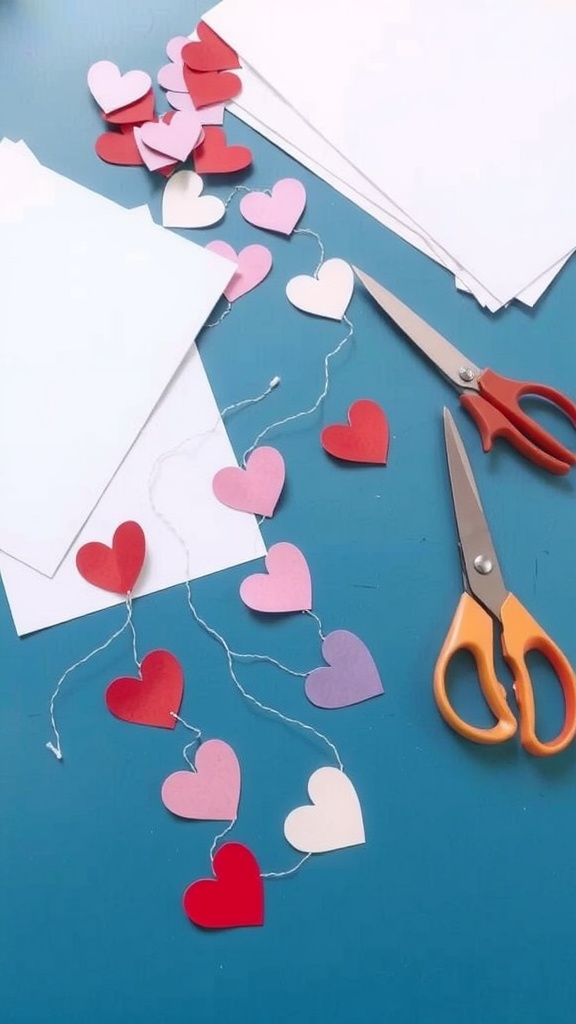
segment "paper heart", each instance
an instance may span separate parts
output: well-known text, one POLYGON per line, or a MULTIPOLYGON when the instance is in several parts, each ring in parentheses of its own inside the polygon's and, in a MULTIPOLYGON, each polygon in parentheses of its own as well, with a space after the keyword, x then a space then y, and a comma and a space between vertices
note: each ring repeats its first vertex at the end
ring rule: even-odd
POLYGON ((118 125, 140 125, 145 122, 153 119, 155 115, 155 101, 153 92, 151 89, 146 95, 139 100, 121 109, 108 114, 102 114, 103 119, 108 123, 118 125))
POLYGON ((192 70, 184 63, 183 70, 184 80, 188 92, 197 108, 218 103, 226 103, 238 95, 241 90, 241 82, 237 75, 229 72, 197 72, 192 70))
MULTIPOLYGON (((162 171, 166 170, 169 172, 177 165, 179 161, 173 159, 166 154, 160 153, 148 146, 142 138, 142 126, 138 126, 134 128, 134 140, 142 161, 150 171, 162 171)), ((165 119, 171 116, 172 112, 164 117, 165 119)))
POLYGON ((109 61, 100 61, 93 64, 88 71, 87 80, 91 94, 103 111, 107 114, 134 103, 142 98, 150 91, 152 84, 151 78, 145 71, 133 70, 122 75, 117 65, 109 61))
POLYGON ((301 182, 296 179, 287 178, 279 181, 274 185, 269 196, 264 192, 252 192, 244 196, 241 200, 239 206, 240 211, 245 220, 257 227, 279 232, 288 236, 292 233, 305 208, 306 202, 306 191, 301 182))
POLYGON ((177 63, 182 61, 182 52, 184 47, 188 44, 189 40, 187 36, 176 36, 169 40, 166 46, 165 51, 170 61, 177 63))
POLYGON ((353 271, 349 264, 336 257, 323 263, 316 277, 305 275, 300 275, 291 279, 286 286, 286 295, 290 302, 299 309, 314 315, 342 321, 353 293, 354 283, 353 271))
MULTIPOLYGON (((216 104, 201 108, 197 112, 203 126, 208 125, 220 125, 223 123, 225 107, 224 104, 216 104)), ((166 97, 171 106, 178 110, 185 110, 196 111, 194 105, 188 93, 182 93, 167 91, 166 97)))
POLYGON ((190 69, 200 72, 207 72, 222 71, 241 67, 237 53, 220 38, 206 23, 201 21, 198 25, 196 31, 200 41, 188 42, 182 51, 182 58, 190 69))
POLYGON ((140 667, 141 678, 121 677, 110 683, 106 691, 105 700, 109 711, 121 720, 136 724, 173 729, 177 723, 172 713, 179 713, 183 693, 184 679, 182 669, 179 662, 170 652, 163 650, 155 650, 145 656, 140 667))
POLYGON ((132 592, 144 563, 146 550, 145 535, 139 524, 133 521, 127 521, 118 526, 114 533, 111 547, 99 542, 91 542, 83 545, 76 553, 76 567, 81 576, 90 583, 105 590, 124 595, 132 592))
POLYGON ((180 62, 170 62, 162 67, 158 72, 157 77, 158 84, 165 90, 171 90, 178 93, 187 93, 187 88, 183 72, 183 64, 180 62))
POLYGON ((268 517, 272 516, 282 491, 285 479, 285 465, 283 457, 278 450, 272 447, 263 446, 255 449, 247 460, 245 469, 234 467, 227 467, 219 470, 213 478, 212 487, 216 498, 226 506, 242 511, 268 517))
POLYGON ((345 630, 336 630, 325 636, 322 645, 322 656, 330 667, 316 669, 308 675, 305 685, 306 696, 315 706, 332 709, 346 707, 376 697, 384 692, 377 667, 366 645, 352 632, 345 630))
POLYGON ((126 166, 136 166, 144 164, 135 139, 133 129, 129 132, 120 132, 112 131, 104 133, 97 138, 95 144, 95 152, 101 159, 110 164, 126 166))
POLYGON ((281 541, 270 548, 265 559, 267 574, 254 574, 244 579, 240 587, 240 597, 247 606, 256 611, 270 613, 277 613, 310 610, 312 606, 312 589, 310 573, 306 560, 300 550, 293 544, 281 541))
POLYGON ((172 774, 163 782, 161 793, 162 801, 169 811, 180 817, 199 820, 233 821, 237 816, 240 793, 240 767, 235 753, 229 745, 222 740, 214 739, 201 744, 195 758, 195 771, 179 771, 172 774))
POLYGON ((233 262, 237 263, 237 269, 225 290, 224 294, 228 301, 232 303, 257 286, 265 279, 272 266, 272 254, 266 247, 259 245, 247 246, 238 253, 226 242, 218 240, 206 244, 206 249, 216 253, 233 262))
POLYGON ((140 137, 145 145, 151 149, 170 158, 180 161, 186 160, 194 147, 198 143, 203 129, 201 121, 197 113, 192 111, 175 111, 169 120, 163 119, 157 122, 147 122, 140 128, 140 137))
POLYGON ((218 849, 214 857, 213 868, 216 878, 199 880, 188 887, 184 894, 183 905, 186 915, 197 926, 213 929, 263 925, 264 921, 264 889, 257 860, 247 847, 239 843, 227 843, 218 849))
POLYGON ((328 426, 321 432, 321 444, 330 455, 343 460, 364 463, 386 464, 389 450, 389 426, 384 410, 376 402, 369 400, 358 400, 351 405, 348 411, 349 426, 337 424, 328 426))
POLYGON ((196 172, 201 174, 206 173, 229 173, 241 170, 249 166, 252 161, 252 152, 245 146, 226 146, 226 136, 222 128, 213 126, 206 126, 204 140, 194 151, 193 157, 196 172))
POLYGON ((174 174, 167 182, 164 190, 162 206, 162 222, 164 227, 193 228, 199 228, 213 225, 223 218, 226 208, 222 200, 214 196, 201 196, 203 185, 202 178, 193 171, 183 170, 174 174))
POLYGON ((289 813, 284 824, 285 839, 297 850, 304 853, 322 853, 365 843, 365 835, 361 808, 354 786, 343 772, 333 767, 322 767, 312 774, 308 783, 308 793, 312 804, 299 807, 289 813))

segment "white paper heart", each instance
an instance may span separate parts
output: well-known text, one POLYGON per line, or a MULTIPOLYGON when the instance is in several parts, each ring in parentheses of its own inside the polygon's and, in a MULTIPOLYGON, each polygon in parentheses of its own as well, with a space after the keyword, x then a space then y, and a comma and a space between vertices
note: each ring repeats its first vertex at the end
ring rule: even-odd
POLYGON ((308 783, 308 794, 313 804, 299 807, 290 812, 284 823, 285 838, 297 850, 304 853, 321 853, 365 843, 365 835, 361 808, 354 786, 343 772, 334 767, 322 767, 312 774, 308 783))
POLYGON ((353 293, 354 285, 354 275, 351 266, 343 260, 334 258, 323 263, 316 277, 307 275, 298 275, 287 282, 286 291, 287 298, 294 306, 303 311, 315 315, 341 321, 345 314, 353 293))
POLYGON ((201 196, 204 180, 193 171, 183 170, 174 174, 168 179, 164 190, 162 206, 162 222, 165 227, 194 228, 208 227, 217 223, 223 218, 226 209, 222 200, 215 196, 201 196))

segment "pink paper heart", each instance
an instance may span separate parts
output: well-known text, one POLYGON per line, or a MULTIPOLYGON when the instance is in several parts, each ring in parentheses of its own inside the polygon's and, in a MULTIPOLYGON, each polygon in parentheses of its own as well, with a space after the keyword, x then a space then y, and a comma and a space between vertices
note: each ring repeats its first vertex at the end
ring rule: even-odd
POLYGON ((117 65, 109 61, 98 61, 92 65, 88 71, 87 80, 90 92, 104 113, 108 114, 136 102, 148 93, 152 86, 151 78, 145 71, 133 70, 122 75, 117 65))
POLYGON ((148 170, 155 171, 169 167, 170 168, 175 167, 178 161, 175 161, 167 155, 160 153, 146 145, 142 138, 142 127, 136 126, 133 130, 135 143, 142 159, 148 170))
POLYGON ((165 65, 158 71, 157 78, 158 84, 166 90, 172 90, 178 93, 187 93, 187 89, 183 75, 183 63, 171 63, 165 65))
MULTIPOLYGON (((222 125, 224 118, 225 104, 215 104, 200 108, 197 112, 200 118, 202 125, 222 125)), ((182 110, 195 111, 196 109, 192 100, 188 93, 184 93, 169 91, 166 94, 167 100, 172 107, 177 110, 182 110)))
POLYGON ((264 446, 255 449, 249 457, 245 469, 234 467, 226 467, 217 472, 213 479, 212 485, 215 496, 223 504, 234 509, 268 517, 272 517, 283 487, 285 478, 285 466, 283 457, 278 450, 272 447, 264 446))
POLYGON ((300 550, 293 544, 281 541, 270 548, 265 559, 267 574, 255 574, 245 578, 240 587, 240 598, 250 608, 259 612, 276 613, 310 610, 312 605, 312 589, 310 573, 306 560, 300 550))
POLYGON ((165 780, 162 786, 161 795, 164 805, 174 814, 187 819, 226 821, 233 821, 237 815, 241 784, 240 767, 234 750, 222 740, 214 739, 201 744, 195 758, 195 771, 179 771, 172 774, 165 780))
POLYGON ((266 278, 272 266, 272 253, 265 247, 258 244, 247 246, 238 253, 226 242, 218 240, 209 243, 206 248, 238 264, 238 268, 224 292, 225 297, 231 303, 259 285, 266 278))
POLYGON ((261 192, 252 192, 242 197, 239 207, 241 214, 247 221, 255 226, 269 230, 279 232, 288 236, 292 233, 305 208, 306 202, 306 190, 302 183, 296 179, 288 178, 278 181, 272 188, 271 195, 261 192))
POLYGON ((170 121, 146 122, 141 128, 140 136, 144 144, 151 149, 175 160, 184 161, 198 143, 203 129, 199 116, 195 112, 185 111, 176 111, 171 117, 170 121))
POLYGON ((184 36, 173 37, 167 44, 165 51, 170 61, 178 63, 182 61, 182 49, 187 45, 190 40, 184 36))

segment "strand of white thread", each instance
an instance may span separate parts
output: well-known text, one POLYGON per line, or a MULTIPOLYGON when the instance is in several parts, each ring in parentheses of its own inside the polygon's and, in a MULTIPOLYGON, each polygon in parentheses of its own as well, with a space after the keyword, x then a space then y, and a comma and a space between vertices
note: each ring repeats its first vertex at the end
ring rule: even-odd
POLYGON ((128 622, 132 636, 132 647, 134 660, 139 672, 141 667, 141 662, 138 657, 137 648, 137 642, 136 633, 132 617, 132 597, 131 592, 128 592, 126 599, 126 604, 128 611, 128 622))
MULTIPOLYGON (((231 201, 238 192, 243 192, 250 193, 256 191, 245 186, 239 185, 234 188, 224 202, 225 209, 227 208, 231 201)), ((266 189, 261 191, 268 195, 271 195, 271 190, 266 189)))
POLYGON ((321 620, 317 614, 312 611, 313 610, 308 609, 302 613, 312 617, 316 621, 319 635, 321 641, 324 642, 325 636, 321 620))
POLYGON ((237 822, 237 818, 234 818, 223 831, 216 835, 213 840, 209 853, 211 863, 213 863, 215 852, 218 844, 220 840, 224 838, 231 830, 237 822))
POLYGON ((175 712, 170 711, 170 715, 187 729, 195 733, 194 739, 185 746, 182 751, 182 755, 192 772, 196 772, 197 770, 194 764, 190 760, 188 756, 188 752, 191 748, 196 746, 200 742, 202 735, 201 731, 198 727, 191 725, 175 712))
POLYGON ((296 865, 289 869, 277 872, 273 871, 264 873, 261 873, 260 877, 273 879, 284 878, 293 874, 313 855, 311 853, 307 853, 298 861, 296 865))
POLYGON ((222 314, 214 321, 205 323, 205 328, 211 328, 216 327, 223 322, 230 313, 232 309, 232 303, 227 299, 227 304, 222 314))
POLYGON ((314 277, 317 277, 325 259, 325 248, 319 234, 311 229, 303 227, 294 229, 294 234, 304 234, 314 238, 318 243, 320 250, 320 260, 314 272, 314 277))

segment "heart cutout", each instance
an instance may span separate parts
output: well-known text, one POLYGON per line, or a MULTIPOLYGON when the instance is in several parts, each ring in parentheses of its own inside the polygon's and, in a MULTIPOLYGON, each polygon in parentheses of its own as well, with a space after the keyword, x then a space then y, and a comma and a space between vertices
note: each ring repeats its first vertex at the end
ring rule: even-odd
POLYGON ((151 121, 144 124, 140 130, 140 138, 147 147, 174 160, 185 161, 199 140, 203 129, 201 121, 196 111, 177 111, 172 113, 169 119, 164 118, 157 122, 151 121))
POLYGON ((146 95, 152 89, 152 82, 150 77, 145 71, 133 70, 122 75, 117 65, 109 61, 100 61, 93 64, 88 71, 87 80, 89 89, 93 97, 106 115, 136 102, 146 95))
POLYGON ((158 71, 157 78, 158 83, 163 89, 173 91, 179 93, 187 94, 187 87, 184 79, 183 64, 180 62, 171 62, 165 65, 158 71))
POLYGON ((283 457, 277 449, 267 446, 262 446, 254 450, 247 460, 245 469, 234 467, 226 467, 217 472, 213 479, 212 486, 215 496, 222 504, 237 510, 268 517, 273 515, 285 481, 285 465, 283 457))
POLYGON ((166 45, 165 51, 170 61, 175 63, 182 62, 182 52, 184 47, 188 44, 189 40, 188 36, 177 36, 170 39, 166 45))
POLYGON ((94 149, 97 155, 107 163, 123 166, 139 166, 144 164, 135 139, 133 128, 126 132, 111 131, 101 134, 96 140, 94 149))
POLYGON ((241 82, 237 75, 226 71, 222 72, 201 72, 193 71, 184 63, 183 68, 184 81, 188 92, 196 108, 219 103, 226 103, 241 92, 241 82))
POLYGON ((334 258, 323 262, 316 276, 300 275, 289 280, 286 289, 287 298, 297 308, 312 315, 342 321, 352 297, 354 286, 354 275, 351 266, 341 259, 334 258))
MULTIPOLYGON (((208 125, 222 125, 224 117, 225 108, 224 104, 213 104, 201 108, 197 112, 201 120, 203 126, 208 125)), ((188 93, 183 93, 168 91, 166 95, 167 100, 170 105, 177 110, 186 110, 195 111, 196 109, 188 93)))
POLYGON ((215 126, 206 126, 204 140, 195 148, 193 156, 195 169, 198 174, 211 173, 232 173, 244 169, 252 163, 252 152, 245 146, 228 146, 226 142, 226 136, 222 128, 215 126))
POLYGON ((109 114, 102 114, 103 119, 109 124, 120 125, 140 125, 147 121, 152 120, 155 115, 155 100, 153 91, 151 90, 146 95, 136 102, 109 114))
POLYGON ((362 844, 366 841, 361 808, 354 786, 343 772, 333 767, 322 767, 312 774, 308 783, 308 793, 312 804, 299 807, 289 813, 284 824, 285 839, 297 850, 304 853, 320 853, 362 844))
POLYGON ((322 708, 333 709, 351 706, 382 694, 383 688, 377 667, 366 645, 352 632, 345 630, 336 630, 325 636, 322 645, 322 656, 330 668, 323 667, 313 670, 306 679, 305 688, 306 695, 312 704, 322 708))
POLYGON ((302 552, 293 544, 281 541, 270 548, 265 558, 266 574, 254 574, 244 579, 240 587, 240 598, 252 610, 269 613, 280 613, 310 610, 312 606, 312 588, 309 568, 302 552))
POLYGON ((178 714, 182 698, 184 682, 183 672, 179 662, 170 652, 163 650, 155 650, 146 655, 142 661, 140 670, 142 678, 120 677, 110 683, 106 691, 105 698, 108 710, 118 718, 129 723, 172 729, 176 726, 176 719, 172 713, 178 714))
POLYGON ((214 929, 254 926, 261 926, 264 922, 264 890, 258 862, 250 850, 241 843, 225 843, 215 854, 213 864, 215 879, 203 879, 195 882, 186 889, 183 899, 184 911, 190 920, 199 927, 214 929))
POLYGON ((188 42, 182 51, 182 58, 189 68, 198 72, 212 72, 229 70, 235 68, 241 68, 237 53, 220 38, 205 22, 201 21, 198 25, 196 31, 200 41, 188 42))
MULTIPOLYGON (((174 159, 163 153, 157 151, 147 145, 142 137, 142 133, 144 126, 137 126, 133 129, 135 142, 142 160, 148 170, 164 172, 168 174, 176 167, 179 161, 174 159)), ((171 111, 163 116, 161 120, 168 124, 176 112, 171 111)))
POLYGON ((243 196, 239 205, 240 211, 245 220, 257 227, 281 233, 287 236, 291 235, 305 208, 306 202, 306 190, 302 183, 296 179, 288 178, 279 181, 274 185, 269 196, 265 192, 255 191, 243 196))
POLYGON ((328 426, 321 432, 321 444, 328 453, 336 458, 346 461, 386 465, 389 448, 389 425, 384 411, 378 403, 370 400, 358 400, 351 405, 348 412, 349 425, 336 424, 328 426))
POLYGON ((202 178, 193 171, 183 170, 174 174, 167 183, 164 190, 162 205, 162 222, 164 227, 187 228, 198 228, 210 226, 221 220, 224 216, 226 208, 222 200, 215 196, 201 196, 203 185, 202 178))
POLYGON ((121 524, 114 532, 111 547, 99 542, 90 542, 82 546, 76 553, 76 566, 82 577, 90 583, 100 588, 117 594, 126 595, 132 592, 142 568, 146 551, 145 535, 140 525, 132 520, 121 524))
POLYGON ((232 821, 237 817, 241 783, 240 768, 235 752, 227 743, 217 738, 201 744, 195 758, 195 771, 186 770, 173 773, 163 783, 161 793, 162 801, 169 811, 180 817, 197 820, 232 821))
POLYGON ((206 244, 206 249, 216 253, 233 262, 237 263, 237 269, 224 291, 225 298, 232 303, 260 284, 268 274, 272 266, 272 253, 265 247, 257 244, 245 247, 238 253, 226 242, 218 240, 206 244))

